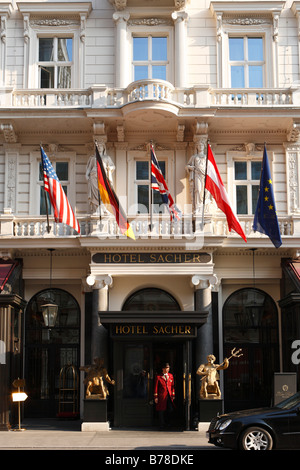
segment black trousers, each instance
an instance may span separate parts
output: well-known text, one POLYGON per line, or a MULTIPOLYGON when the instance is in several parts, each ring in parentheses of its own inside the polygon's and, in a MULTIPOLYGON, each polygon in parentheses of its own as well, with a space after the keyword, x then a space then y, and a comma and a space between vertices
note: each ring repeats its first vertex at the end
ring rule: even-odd
POLYGON ((168 396, 166 409, 158 412, 159 416, 159 424, 160 428, 164 428, 167 424, 168 426, 173 410, 173 405, 171 400, 169 396, 168 396))

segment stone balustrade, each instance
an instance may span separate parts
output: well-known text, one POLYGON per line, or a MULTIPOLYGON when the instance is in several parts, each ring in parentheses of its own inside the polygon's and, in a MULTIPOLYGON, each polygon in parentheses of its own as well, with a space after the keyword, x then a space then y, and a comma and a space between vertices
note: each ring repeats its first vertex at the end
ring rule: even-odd
POLYGON ((176 88, 169 82, 162 80, 147 79, 133 82, 126 88, 108 88, 103 85, 96 85, 86 89, 22 89, 0 88, 0 107, 27 108, 61 107, 82 108, 94 108, 117 107, 140 101, 165 101, 175 103, 187 107, 223 107, 232 106, 241 107, 300 106, 300 88, 296 87, 283 88, 243 89, 215 89, 203 86, 196 86, 189 88, 176 88))
MULTIPOLYGON (((204 233, 201 232, 201 218, 194 219, 191 215, 187 214, 182 217, 181 221, 171 222, 168 215, 153 218, 152 225, 149 217, 144 215, 130 216, 129 221, 135 234, 136 238, 180 239, 187 240, 202 236, 207 237, 219 237, 240 238, 237 234, 228 232, 226 218, 220 215, 210 216, 205 216, 205 226, 204 233)), ((48 234, 46 217, 42 216, 35 216, 21 217, 10 214, 2 214, 0 217, 0 233, 2 238, 24 238, 28 237, 32 238, 49 237, 53 238, 68 237, 75 237, 79 235, 65 224, 56 223, 51 216, 49 220, 51 230, 48 234)), ((113 216, 109 215, 105 215, 101 217, 93 215, 87 215, 78 217, 81 229, 81 236, 87 237, 96 236, 100 238, 116 238, 120 236, 120 231, 113 216)), ((279 217, 279 224, 282 237, 290 237, 297 236, 293 217, 279 217)), ((241 216, 239 219, 247 238, 260 238, 264 236, 259 233, 254 233, 252 229, 253 217, 247 216, 241 216)))

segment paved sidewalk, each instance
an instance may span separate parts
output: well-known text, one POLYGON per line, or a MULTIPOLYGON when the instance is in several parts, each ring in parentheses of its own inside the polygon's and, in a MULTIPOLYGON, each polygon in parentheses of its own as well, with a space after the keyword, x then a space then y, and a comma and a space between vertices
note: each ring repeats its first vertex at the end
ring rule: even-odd
POLYGON ((134 430, 128 429, 93 432, 81 432, 80 422, 64 422, 60 423, 55 420, 52 422, 42 423, 34 422, 22 423, 21 427, 26 429, 23 431, 6 431, 0 432, 0 450, 101 450, 105 451, 120 450, 167 450, 171 452, 186 450, 216 449, 216 447, 208 444, 205 431, 185 431, 171 430, 167 432, 161 432, 153 430, 134 430))

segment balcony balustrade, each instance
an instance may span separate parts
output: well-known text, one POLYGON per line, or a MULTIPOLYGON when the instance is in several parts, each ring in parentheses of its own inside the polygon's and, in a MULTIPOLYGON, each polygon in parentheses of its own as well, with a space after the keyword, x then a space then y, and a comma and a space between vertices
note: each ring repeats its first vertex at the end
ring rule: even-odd
POLYGON ((196 86, 189 88, 176 88, 170 83, 163 80, 146 79, 133 82, 126 89, 114 88, 108 88, 103 85, 96 85, 86 89, 22 89, 0 88, 0 107, 27 108, 93 108, 120 107, 131 103, 144 101, 169 102, 186 107, 241 107, 300 106, 300 88, 295 87, 285 88, 239 89, 215 89, 204 86, 196 86))
MULTIPOLYGON (((152 225, 150 225, 150 218, 144 215, 130 216, 129 221, 137 239, 149 238, 154 239, 168 239, 188 241, 193 240, 197 237, 218 237, 240 238, 237 234, 228 232, 227 222, 225 217, 221 215, 205 216, 205 224, 204 233, 201 232, 201 218, 194 219, 191 215, 183 215, 182 219, 178 222, 171 222, 168 216, 157 217, 152 220, 152 225)), ((75 237, 79 235, 65 224, 56 223, 51 216, 49 220, 51 229, 49 234, 47 230, 47 222, 44 216, 19 217, 12 214, 4 214, 0 216, 0 231, 2 239, 9 238, 19 239, 48 237, 50 238, 75 237)), ((87 215, 85 216, 79 216, 78 219, 81 229, 80 237, 119 238, 121 233, 113 216, 107 215, 101 217, 93 215, 87 215)), ((289 237, 295 236, 293 217, 279 217, 279 223, 281 235, 289 237)), ((253 216, 240 216, 239 219, 247 238, 263 238, 261 234, 252 230, 253 216)))

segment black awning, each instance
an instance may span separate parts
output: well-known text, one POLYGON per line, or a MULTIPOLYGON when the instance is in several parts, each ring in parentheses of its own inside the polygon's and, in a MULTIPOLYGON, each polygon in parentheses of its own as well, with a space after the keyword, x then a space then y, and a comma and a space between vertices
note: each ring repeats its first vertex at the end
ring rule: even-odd
POLYGON ((116 324, 151 324, 157 322, 161 324, 171 324, 188 323, 194 326, 200 326, 205 323, 206 323, 209 312, 187 311, 154 311, 104 311, 98 312, 101 324, 105 326, 116 324))
POLYGON ((295 261, 290 263, 289 264, 291 269, 296 279, 298 280, 300 286, 300 263, 299 261, 295 261))
POLYGON ((15 268, 18 264, 18 262, 12 261, 7 261, 0 260, 0 292, 2 292, 5 286, 13 272, 15 268))
POLYGON ((282 291, 283 297, 291 292, 296 292, 300 293, 300 261, 296 260, 283 260, 282 266, 283 270, 283 293, 282 291))

